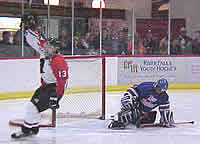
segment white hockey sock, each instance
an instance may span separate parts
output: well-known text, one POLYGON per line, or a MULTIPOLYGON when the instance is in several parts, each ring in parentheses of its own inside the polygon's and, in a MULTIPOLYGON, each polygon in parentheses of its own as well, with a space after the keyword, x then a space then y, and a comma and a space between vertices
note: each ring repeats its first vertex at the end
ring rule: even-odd
POLYGON ((24 120, 24 124, 25 126, 30 128, 34 127, 39 126, 40 119, 41 117, 39 112, 36 107, 32 102, 28 102, 26 105, 25 114, 24 120))

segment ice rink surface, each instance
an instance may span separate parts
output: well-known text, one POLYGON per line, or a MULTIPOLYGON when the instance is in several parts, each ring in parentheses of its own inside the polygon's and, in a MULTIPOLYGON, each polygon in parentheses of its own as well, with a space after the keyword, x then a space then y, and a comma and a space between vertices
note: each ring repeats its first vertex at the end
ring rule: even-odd
POLYGON ((59 125, 55 128, 41 128, 39 134, 36 136, 25 138, 18 140, 14 140, 10 138, 10 134, 15 131, 19 130, 19 128, 9 126, 8 121, 13 118, 16 114, 21 114, 20 110, 24 107, 24 103, 28 100, 12 100, 0 101, 0 114, 1 118, 0 129, 0 144, 112 144, 177 144, 200 144, 200 90, 170 90, 168 91, 170 98, 171 104, 171 108, 174 112, 174 121, 187 121, 194 120, 196 124, 191 124, 179 125, 175 128, 143 128, 137 129, 133 126, 126 130, 113 130, 107 129, 108 119, 111 115, 119 111, 120 107, 120 97, 123 93, 117 93, 115 92, 106 94, 106 120, 88 119, 83 120, 70 121, 63 125, 59 125))

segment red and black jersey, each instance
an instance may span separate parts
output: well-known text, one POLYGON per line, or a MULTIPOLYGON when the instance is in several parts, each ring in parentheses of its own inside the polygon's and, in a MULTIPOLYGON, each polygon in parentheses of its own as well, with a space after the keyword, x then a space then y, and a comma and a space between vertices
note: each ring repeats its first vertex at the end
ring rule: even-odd
POLYGON ((28 29, 25 34, 26 40, 31 47, 37 51, 40 55, 40 68, 42 83, 42 85, 53 83, 56 83, 57 87, 56 91, 58 95, 59 94, 63 96, 66 85, 68 77, 68 67, 66 62, 64 59, 64 57, 59 54, 58 54, 54 56, 50 59, 45 59, 45 56, 43 48, 43 44, 46 42, 44 38, 38 33, 37 32, 30 29, 28 29))
POLYGON ((42 70, 41 74, 42 82, 43 85, 52 83, 56 83, 56 93, 61 95, 61 97, 64 93, 64 89, 65 90, 68 78, 68 66, 64 58, 64 57, 59 54, 58 54, 49 59, 44 59, 43 63, 41 68, 42 70))

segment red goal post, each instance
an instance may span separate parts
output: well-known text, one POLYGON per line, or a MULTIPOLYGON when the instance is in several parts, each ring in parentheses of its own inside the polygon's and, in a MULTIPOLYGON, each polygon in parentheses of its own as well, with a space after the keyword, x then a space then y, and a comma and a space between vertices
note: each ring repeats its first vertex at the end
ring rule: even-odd
MULTIPOLYGON (((66 123, 71 120, 78 119, 105 119, 105 57, 97 56, 66 56, 65 59, 69 67, 69 73, 68 86, 63 97, 60 102, 60 108, 57 110, 48 110, 41 113, 41 120, 40 127, 54 127, 60 124, 66 123)), ((23 118, 18 118, 9 121, 9 124, 13 126, 21 126, 23 123, 23 118)))

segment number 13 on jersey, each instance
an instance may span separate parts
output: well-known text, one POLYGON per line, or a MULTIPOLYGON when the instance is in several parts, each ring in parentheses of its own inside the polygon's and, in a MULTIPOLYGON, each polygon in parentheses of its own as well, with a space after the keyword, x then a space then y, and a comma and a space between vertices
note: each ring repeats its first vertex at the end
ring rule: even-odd
POLYGON ((64 78, 67 77, 67 73, 64 69, 63 71, 58 71, 58 75, 60 78, 64 78))

